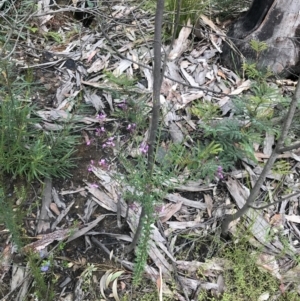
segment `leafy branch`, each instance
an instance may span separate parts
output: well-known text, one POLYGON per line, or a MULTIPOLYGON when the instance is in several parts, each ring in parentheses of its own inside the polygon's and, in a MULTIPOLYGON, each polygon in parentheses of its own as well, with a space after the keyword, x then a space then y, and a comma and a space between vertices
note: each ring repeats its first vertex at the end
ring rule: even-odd
POLYGON ((238 211, 232 215, 227 215, 222 224, 222 233, 227 235, 229 223, 241 217, 251 208, 253 203, 256 199, 263 184, 265 180, 266 176, 272 168, 279 154, 283 152, 287 148, 283 146, 286 139, 293 120, 294 115, 297 108, 298 101, 300 98, 300 81, 298 81, 297 87, 292 99, 285 121, 283 125, 279 139, 273 151, 252 190, 251 191, 249 196, 244 206, 238 211))

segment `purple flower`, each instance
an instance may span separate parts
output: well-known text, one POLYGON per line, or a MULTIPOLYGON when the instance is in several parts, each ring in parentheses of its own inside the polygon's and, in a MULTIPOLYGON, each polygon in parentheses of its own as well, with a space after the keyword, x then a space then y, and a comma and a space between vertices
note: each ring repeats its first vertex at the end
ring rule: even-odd
POLYGON ((92 142, 93 139, 89 140, 88 141, 87 139, 86 144, 88 147, 92 142))
POLYGON ((46 249, 42 249, 39 251, 39 255, 41 259, 42 258, 46 257, 47 253, 46 249))
POLYGON ((105 128, 102 126, 101 128, 97 128, 95 129, 96 133, 96 136, 100 136, 101 134, 105 132, 105 128))
POLYGON ((98 162, 100 166, 102 166, 106 164, 107 164, 105 159, 102 159, 98 162))
POLYGON ((126 111, 128 107, 126 103, 126 100, 123 101, 123 102, 117 105, 117 107, 118 107, 124 111, 126 111))
POLYGON ((41 271, 43 272, 47 272, 48 271, 50 266, 50 262, 48 261, 44 261, 41 267, 40 268, 41 271))
POLYGON ((138 212, 138 206, 133 202, 128 204, 129 208, 135 212, 138 212))
POLYGON ((93 188, 97 188, 100 186, 94 183, 90 183, 89 186, 93 188))
POLYGON ((106 120, 107 115, 105 113, 102 113, 98 114, 96 118, 100 120, 100 123, 104 122, 105 118, 106 120))
POLYGON ((91 172, 94 166, 94 160, 92 160, 91 159, 90 164, 88 167, 88 171, 91 172))
POLYGON ((115 143, 113 141, 115 137, 112 137, 108 138, 108 139, 102 146, 103 148, 110 147, 111 147, 111 148, 115 146, 115 143))
POLYGON ((218 166, 217 168, 216 175, 221 181, 224 177, 223 170, 222 166, 218 166))
POLYGON ((132 132, 136 129, 136 124, 134 123, 130 124, 129 123, 126 129, 129 131, 132 132))
POLYGON ((109 166, 105 159, 101 159, 98 163, 102 168, 106 170, 109 169, 109 166))
POLYGON ((159 214, 160 213, 161 213, 165 210, 165 206, 163 205, 158 205, 156 206, 155 207, 155 212, 159 214))
POLYGON ((139 146, 141 147, 139 148, 142 154, 146 155, 149 149, 149 145, 147 143, 143 143, 139 146))

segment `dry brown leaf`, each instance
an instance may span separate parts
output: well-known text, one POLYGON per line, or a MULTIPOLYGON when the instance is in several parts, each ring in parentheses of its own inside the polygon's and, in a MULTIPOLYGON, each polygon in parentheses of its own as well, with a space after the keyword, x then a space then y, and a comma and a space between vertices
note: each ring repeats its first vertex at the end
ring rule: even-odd
POLYGON ((263 153, 267 155, 268 156, 270 156, 271 155, 273 151, 273 147, 275 140, 274 134, 273 134, 266 132, 266 139, 265 137, 264 142, 263 153))
POLYGON ((58 216, 60 213, 60 211, 55 203, 51 203, 50 205, 50 209, 58 216))
MULTIPOLYGON (((267 222, 261 215, 261 213, 251 208, 245 214, 249 220, 249 222, 251 225, 250 230, 257 240, 263 245, 269 248, 273 253, 277 254, 284 251, 288 254, 293 254, 295 251, 291 245, 289 249, 285 248, 279 240, 277 236, 273 236, 272 244, 268 238, 270 226, 267 222)), ((250 193, 248 188, 240 183, 235 179, 228 177, 228 180, 226 181, 226 185, 231 195, 237 203, 238 208, 242 208, 244 206, 247 199, 250 193)))
POLYGON ((156 281, 156 285, 157 287, 159 293, 162 287, 162 280, 159 276, 156 281))
POLYGON ((97 53, 99 51, 93 50, 95 51, 90 52, 88 56, 87 60, 88 64, 97 53))
POLYGON ((258 257, 256 262, 258 266, 262 268, 273 276, 280 280, 281 280, 282 276, 280 274, 280 270, 279 265, 277 261, 275 256, 265 253, 261 253, 258 257))
MULTIPOLYGON (((70 236, 71 232, 71 230, 69 229, 65 229, 61 230, 58 230, 54 232, 47 234, 38 236, 37 238, 41 238, 38 241, 31 243, 22 248, 26 252, 30 251, 34 251, 35 252, 43 249, 50 244, 55 241, 60 241, 65 239, 70 236)), ((79 229, 77 228, 75 229, 71 229, 75 231, 79 229)))
POLYGON ((300 223, 300 216, 298 215, 285 215, 285 219, 291 222, 298 223, 300 223))
POLYGON ((241 93, 246 90, 248 90, 251 86, 251 81, 249 80, 247 80, 243 82, 238 86, 238 88, 234 90, 229 94, 232 95, 237 95, 241 93))
POLYGON ((204 194, 204 199, 207 206, 208 217, 209 216, 210 217, 213 215, 211 214, 213 207, 213 201, 210 195, 208 194, 204 194))
POLYGON ((118 294, 117 287, 117 280, 116 278, 113 282, 112 287, 112 291, 113 297, 114 297, 116 301, 120 301, 118 294))
POLYGON ((271 217, 270 221, 270 225, 271 225, 276 228, 283 228, 284 220, 284 215, 280 214, 275 214, 271 217))
POLYGON ((221 71, 223 70, 218 69, 217 75, 223 78, 224 79, 226 79, 226 75, 221 71))
POLYGON ((4 280, 3 279, 6 274, 10 269, 11 264, 12 260, 11 244, 7 244, 9 245, 6 245, 2 252, 0 256, 0 280, 4 280))
POLYGON ((217 26, 206 16, 201 14, 200 17, 204 23, 205 24, 207 25, 217 33, 223 35, 221 36, 225 36, 224 30, 223 32, 218 26, 217 26))
POLYGON ((125 282, 121 281, 120 282, 121 289, 123 292, 126 288, 126 286, 125 282))
POLYGON ((175 222, 171 221, 166 223, 170 226, 169 227, 177 230, 179 229, 196 228, 205 228, 205 224, 194 221, 179 222, 175 222))
POLYGON ((174 214, 180 210, 183 202, 181 201, 175 204, 170 203, 165 206, 163 211, 160 215, 159 217, 162 223, 163 223, 169 220, 174 214))
POLYGON ((175 40, 172 51, 169 54, 169 60, 174 60, 178 57, 186 50, 189 43, 188 38, 192 30, 190 20, 188 20, 187 25, 186 27, 182 27, 182 28, 177 39, 175 40))

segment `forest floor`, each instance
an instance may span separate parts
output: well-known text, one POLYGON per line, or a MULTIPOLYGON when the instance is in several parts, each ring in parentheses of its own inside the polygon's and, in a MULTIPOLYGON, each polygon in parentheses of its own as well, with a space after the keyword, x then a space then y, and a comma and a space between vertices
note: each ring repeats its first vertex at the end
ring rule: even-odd
MULTIPOLYGON (((252 210, 243 218, 231 223, 229 237, 222 237, 220 227, 225 214, 233 213, 244 204, 249 193, 274 147, 281 126, 276 121, 283 117, 295 88, 295 82, 265 77, 263 87, 257 78, 246 78, 222 65, 219 58, 225 33, 213 20, 203 15, 196 36, 192 26, 182 27, 171 49, 167 41, 162 47, 168 59, 161 90, 161 105, 160 136, 157 143, 156 163, 157 187, 161 197, 153 202, 155 217, 149 241, 148 258, 144 273, 137 286, 133 285, 135 258, 134 251, 126 255, 125 248, 131 241, 137 227, 141 206, 139 199, 147 187, 143 181, 146 168, 148 132, 152 106, 152 72, 154 21, 154 9, 123 0, 114 5, 108 3, 93 11, 95 17, 87 27, 75 19, 69 6, 62 6, 50 11, 33 12, 24 31, 17 39, 14 31, 10 41, 14 46, 10 59, 15 66, 11 71, 14 81, 24 77, 24 89, 21 94, 22 101, 34 107, 34 114, 39 118, 36 125, 46 134, 57 133, 66 126, 70 127, 77 142, 73 156, 76 166, 69 170, 71 176, 30 181, 23 178, 4 174, 5 193, 14 211, 22 214, 18 223, 23 247, 17 248, 7 222, 0 224, 0 300, 57 300, 66 301, 123 300, 300 300, 299 266, 300 256, 299 170, 300 158, 299 149, 282 154, 267 178, 255 205, 260 206, 283 199, 263 210, 252 210)), ((290 135, 290 143, 298 140, 299 129, 297 119, 290 135)), ((16 216, 9 217, 3 208, 0 212, 0 222, 16 216)))

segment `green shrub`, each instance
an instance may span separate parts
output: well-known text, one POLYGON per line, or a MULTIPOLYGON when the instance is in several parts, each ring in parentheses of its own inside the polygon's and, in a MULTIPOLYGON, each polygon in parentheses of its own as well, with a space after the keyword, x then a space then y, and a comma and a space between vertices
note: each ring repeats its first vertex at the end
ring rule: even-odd
POLYGON ((75 166, 73 157, 76 138, 67 126, 62 129, 55 132, 47 132, 40 128, 41 119, 35 115, 35 106, 31 105, 29 101, 32 87, 23 77, 17 76, 10 76, 13 66, 3 63, 0 66, 1 75, 0 82, 2 85, 0 92, 0 172, 12 175, 13 177, 20 176, 24 176, 29 181, 36 179, 42 180, 45 177, 64 177, 69 175, 68 169, 75 166))

